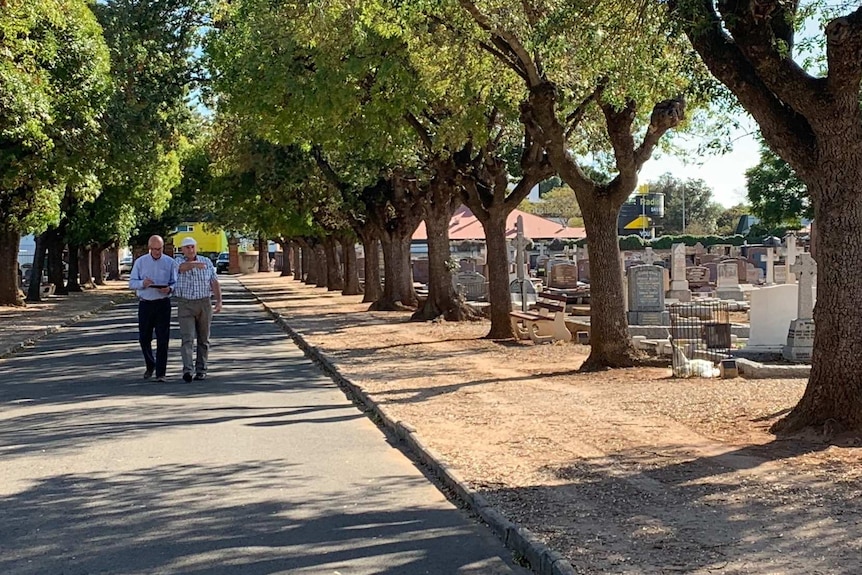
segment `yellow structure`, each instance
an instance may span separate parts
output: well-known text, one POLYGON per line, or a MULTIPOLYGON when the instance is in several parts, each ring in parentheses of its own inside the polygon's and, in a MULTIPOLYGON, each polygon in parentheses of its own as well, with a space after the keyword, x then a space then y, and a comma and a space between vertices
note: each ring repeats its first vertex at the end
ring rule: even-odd
POLYGON ((187 237, 191 237, 195 239, 197 243, 197 252, 206 255, 229 251, 226 233, 222 230, 210 231, 204 227, 204 223, 200 222, 185 222, 177 226, 176 230, 169 235, 171 241, 175 246, 179 245, 183 238, 187 237))

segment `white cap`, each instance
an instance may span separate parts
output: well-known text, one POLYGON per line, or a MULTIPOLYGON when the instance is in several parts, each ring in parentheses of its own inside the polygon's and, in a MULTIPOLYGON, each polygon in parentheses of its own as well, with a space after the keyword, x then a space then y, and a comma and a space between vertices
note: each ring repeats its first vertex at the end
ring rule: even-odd
POLYGON ((180 245, 181 249, 183 247, 192 246, 196 246, 196 240, 191 237, 187 237, 182 240, 182 241, 180 245))

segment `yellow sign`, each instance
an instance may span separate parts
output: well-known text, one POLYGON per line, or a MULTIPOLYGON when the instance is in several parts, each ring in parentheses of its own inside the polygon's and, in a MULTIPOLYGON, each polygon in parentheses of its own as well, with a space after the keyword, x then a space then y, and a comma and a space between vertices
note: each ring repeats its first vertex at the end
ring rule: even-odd
POLYGON ((649 218, 645 216, 641 215, 625 225, 624 229, 629 230, 637 230, 646 229, 651 227, 651 223, 649 218))
POLYGON ((642 184, 637 188, 637 192, 644 195, 649 193, 649 185, 647 184, 642 184))

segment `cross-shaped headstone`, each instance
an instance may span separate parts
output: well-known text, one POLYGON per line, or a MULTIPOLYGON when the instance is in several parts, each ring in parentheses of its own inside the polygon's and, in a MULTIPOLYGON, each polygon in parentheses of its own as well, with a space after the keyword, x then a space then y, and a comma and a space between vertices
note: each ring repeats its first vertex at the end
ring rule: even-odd
POLYGON ((547 251, 545 244, 541 243, 537 245, 537 248, 539 256, 540 257, 545 255, 547 251))
POLYGON ((761 255, 760 260, 766 263, 765 278, 765 283, 771 286, 774 282, 774 263, 778 260, 774 248, 768 247, 765 254, 761 255))
POLYGON ((515 248, 516 252, 516 277, 520 286, 522 311, 526 311, 527 306, 526 295, 526 289, 524 285, 525 279, 524 269, 526 260, 525 249, 528 244, 528 240, 523 236, 523 218, 519 215, 517 219, 516 226, 515 248))
POLYGON ((797 319, 813 319, 813 289, 817 267, 816 263, 809 253, 802 253, 796 256, 796 261, 791 267, 791 271, 797 276, 798 284, 798 296, 797 319))
POLYGON ((792 232, 785 236, 785 242, 786 246, 785 251, 785 265, 787 272, 787 283, 790 284, 795 283, 796 280, 793 272, 792 267, 796 260, 797 254, 796 236, 792 232))
POLYGON ((652 265, 659 259, 653 251, 652 247, 647 247, 644 254, 642 258, 641 258, 644 263, 648 265, 652 265))

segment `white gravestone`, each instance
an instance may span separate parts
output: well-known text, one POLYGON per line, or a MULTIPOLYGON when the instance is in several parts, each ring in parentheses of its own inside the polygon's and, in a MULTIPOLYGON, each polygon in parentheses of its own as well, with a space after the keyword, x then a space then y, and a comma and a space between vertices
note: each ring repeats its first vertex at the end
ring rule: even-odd
POLYGON ((795 283, 796 281, 795 275, 791 268, 794 264, 798 255, 797 253, 796 236, 790 232, 785 238, 785 242, 786 246, 785 251, 785 259, 786 283, 795 283))
POLYGON ((765 273, 765 284, 768 286, 775 283, 774 264, 777 260, 774 248, 768 247, 765 254, 760 257, 761 261, 765 262, 766 266, 765 273))
POLYGON ((787 343, 783 350, 783 355, 786 360, 797 362, 810 362, 813 350, 815 327, 813 318, 814 298, 814 291, 817 265, 809 253, 801 253, 796 258, 796 263, 791 267, 791 271, 796 275, 798 284, 797 318, 791 321, 787 336, 787 343))
POLYGON ((643 263, 648 265, 652 265, 659 260, 658 256, 656 255, 651 247, 646 247, 644 254, 641 259, 643 263))
POLYGON ((783 350, 787 340, 788 326, 797 316, 798 285, 794 284, 769 286, 754 290, 750 294, 750 310, 749 314, 750 328, 750 333, 746 348, 753 351, 779 353, 783 350))
POLYGON ((716 297, 723 300, 729 300, 744 301, 744 295, 739 285, 738 271, 739 267, 736 260, 730 260, 717 263, 717 274, 716 297))
POLYGON ((671 283, 667 295, 668 298, 672 298, 682 302, 687 302, 691 300, 690 286, 686 274, 686 263, 685 244, 681 243, 677 243, 672 245, 671 252, 671 283))

